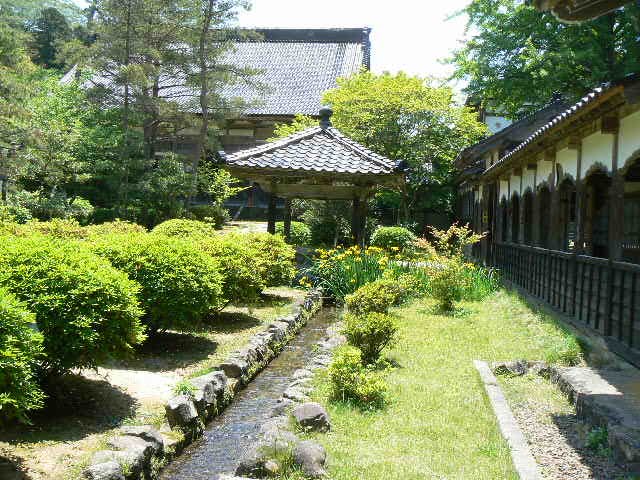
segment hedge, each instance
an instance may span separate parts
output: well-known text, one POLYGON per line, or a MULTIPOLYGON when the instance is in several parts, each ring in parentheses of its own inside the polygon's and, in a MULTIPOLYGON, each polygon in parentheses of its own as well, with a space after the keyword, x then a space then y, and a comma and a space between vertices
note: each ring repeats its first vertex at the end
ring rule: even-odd
POLYGON ((28 305, 29 309, 35 313, 38 326, 43 335, 45 358, 41 364, 44 374, 61 374, 73 368, 95 367, 107 358, 124 356, 132 350, 132 346, 144 340, 144 329, 140 322, 141 311, 137 297, 140 287, 125 274, 113 268, 109 262, 95 255, 78 241, 60 240, 38 235, 25 238, 6 237, 0 238, 0 284, 28 305))
POLYGON ((296 253, 295 248, 287 244, 282 236, 278 235, 272 235, 268 233, 248 233, 244 234, 233 234, 237 237, 241 237, 239 241, 245 241, 252 252, 255 267, 257 271, 261 276, 266 286, 277 286, 290 284, 294 277, 296 272, 295 265, 295 257, 296 253))
MULTIPOLYGON (((294 245, 298 245, 302 246, 310 244, 312 237, 312 233, 310 228, 305 224, 301 222, 291 221, 290 239, 290 243, 294 245)), ((279 221, 276 225, 276 234, 283 235, 284 237, 284 223, 279 221)))
POLYGON ((108 235, 92 239, 91 248, 96 254, 110 261, 114 267, 124 272, 141 285, 140 300, 145 313, 143 319, 151 334, 161 330, 173 329, 183 331, 192 330, 209 312, 220 309, 224 305, 223 290, 223 278, 220 272, 219 265, 213 258, 202 251, 192 242, 178 238, 173 238, 162 235, 135 234, 131 235, 108 235))
POLYGON ((215 231, 215 224, 196 220, 182 219, 171 219, 157 225, 152 231, 152 233, 168 236, 185 238, 198 236, 199 237, 205 237, 214 235, 215 231))
POLYGON ((383 227, 379 227, 373 232, 370 245, 388 250, 392 250, 394 249, 403 252, 412 250, 417 239, 415 235, 409 230, 403 227, 383 227))
POLYGON ((36 381, 34 370, 42 354, 42 336, 33 329, 32 325, 35 321, 35 315, 27 311, 24 305, 4 289, 0 289, 0 422, 15 419, 26 422, 28 412, 42 407, 44 396, 36 381))

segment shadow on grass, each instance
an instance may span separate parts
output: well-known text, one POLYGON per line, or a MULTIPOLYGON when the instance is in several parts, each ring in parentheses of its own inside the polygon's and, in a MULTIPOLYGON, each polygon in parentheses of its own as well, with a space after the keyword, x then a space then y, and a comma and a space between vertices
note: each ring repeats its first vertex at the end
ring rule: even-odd
POLYGON ((284 306, 290 303, 294 300, 294 296, 288 296, 270 292, 267 293, 263 292, 260 297, 258 301, 257 306, 262 307, 277 307, 284 306))
POLYGON ((137 404, 135 399, 123 391, 105 381, 90 379, 74 374, 69 374, 55 380, 50 380, 44 388, 48 395, 45 408, 30 415, 31 425, 10 425, 0 431, 0 440, 10 443, 48 441, 77 441, 91 434, 103 432, 123 424, 125 420, 134 416, 137 404))
POLYGON ((22 466, 22 460, 18 458, 13 457, 9 458, 0 454, 0 479, 5 480, 24 480, 29 479, 24 472, 24 468, 22 466))
POLYGON ((207 321, 204 327, 207 332, 216 333, 234 333, 261 325, 262 321, 258 318, 252 315, 243 312, 233 311, 222 311, 207 321))

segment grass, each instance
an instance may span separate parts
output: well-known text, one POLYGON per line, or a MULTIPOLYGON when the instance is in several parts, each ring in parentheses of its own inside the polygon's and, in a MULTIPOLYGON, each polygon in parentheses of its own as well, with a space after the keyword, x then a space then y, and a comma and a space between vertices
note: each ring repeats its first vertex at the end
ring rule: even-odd
MULTIPOLYGON (((30 480, 77 480, 94 452, 103 448, 107 439, 122 425, 137 425, 150 424, 159 428, 164 421, 164 399, 152 397, 137 398, 103 380, 74 375, 64 380, 56 399, 51 399, 49 409, 33 416, 34 425, 3 428, 0 432, 0 457, 14 458, 28 471, 30 480)), ((245 345, 250 337, 276 318, 289 313, 294 303, 303 299, 305 291, 282 287, 268 290, 261 303, 252 307, 228 307, 219 317, 211 319, 201 331, 192 333, 169 332, 150 341, 130 360, 111 363, 107 367, 126 373, 130 371, 139 375, 131 380, 133 384, 148 375, 150 379, 169 374, 176 378, 176 384, 188 385, 188 379, 207 372, 220 363, 233 351, 245 345)))
POLYGON ((490 361, 518 359, 568 358, 566 351, 570 335, 548 318, 533 312, 515 295, 502 290, 491 295, 482 302, 466 302, 461 305, 462 314, 447 316, 436 314, 432 300, 422 300, 395 311, 400 320, 399 342, 385 355, 396 366, 387 376, 390 392, 388 405, 380 411, 366 412, 342 403, 328 402, 329 387, 325 373, 317 378, 316 400, 328 406, 332 422, 332 432, 315 437, 326 447, 330 459, 329 470, 332 480, 492 479, 517 479, 508 448, 500 434, 492 411, 472 362, 475 358, 490 361))

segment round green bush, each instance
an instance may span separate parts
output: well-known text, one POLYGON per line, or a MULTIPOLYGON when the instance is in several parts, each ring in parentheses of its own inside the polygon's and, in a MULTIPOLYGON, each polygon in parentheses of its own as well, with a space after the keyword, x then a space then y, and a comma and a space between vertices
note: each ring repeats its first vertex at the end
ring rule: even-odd
POLYGON ((0 289, 0 422, 15 419, 24 422, 28 421, 27 416, 28 412, 42 407, 44 396, 36 381, 34 371, 36 364, 42 354, 42 336, 31 327, 35 322, 35 315, 27 311, 24 305, 18 301, 4 289, 0 289))
POLYGON ((382 278, 366 284, 353 293, 345 296, 345 303, 349 312, 358 315, 364 315, 371 312, 384 313, 388 313, 389 308, 400 303, 403 294, 400 284, 393 279, 389 278, 382 278))
POLYGON ((249 247, 247 242, 241 234, 225 234, 198 241, 199 247, 217 261, 224 279, 224 292, 225 298, 235 304, 249 304, 255 302, 265 287, 265 282, 263 276, 256 272, 254 256, 254 251, 249 247))
POLYGON ((100 256, 110 261, 113 266, 126 274, 141 285, 140 300, 145 313, 143 319, 152 334, 160 330, 174 329, 183 331, 192 330, 209 313, 220 308, 224 303, 222 286, 223 280, 218 264, 212 257, 187 240, 160 235, 140 234, 129 235, 108 235, 94 238, 91 249, 100 256))
POLYGON ((331 399, 341 401, 353 401, 363 407, 368 408, 380 407, 384 402, 388 388, 385 381, 378 372, 363 366, 361 351, 357 348, 349 345, 345 345, 336 350, 331 364, 329 365, 328 372, 331 388, 331 399))
POLYGON ((250 248, 256 270, 261 276, 266 286, 274 286, 289 285, 293 279, 296 273, 295 262, 295 257, 296 253, 295 248, 287 244, 282 236, 265 233, 251 233, 242 235, 250 248))
POLYGON ((377 362, 383 349, 393 344, 398 328, 395 321, 391 316, 380 313, 369 313, 365 315, 356 315, 348 313, 344 315, 345 326, 343 332, 350 344, 360 349, 362 353, 362 359, 365 364, 373 364, 377 362))
POLYGON ((144 329, 140 322, 141 312, 137 297, 140 287, 123 273, 113 268, 109 262, 95 255, 79 242, 55 239, 39 235, 24 238, 3 237, 0 242, 0 284, 28 305, 29 309, 36 314, 37 324, 42 335, 46 358, 40 363, 45 374, 61 374, 73 368, 92 368, 110 357, 120 357, 132 351, 132 346, 144 340, 144 329))
MULTIPOLYGON (((290 239, 290 243, 294 245, 298 245, 302 246, 307 245, 311 242, 312 235, 311 230, 305 223, 292 221, 291 224, 290 239)), ((284 236, 284 223, 280 222, 276 224, 276 234, 284 236)))
POLYGON ((412 250, 417 238, 411 231, 403 227, 378 227, 374 232, 371 238, 371 245, 391 251, 396 250, 399 252, 406 252, 412 250))
POLYGON ((23 225, 21 225, 16 229, 15 234, 19 236, 42 235, 63 239, 80 239, 86 237, 87 233, 85 227, 81 226, 77 220, 73 219, 65 219, 55 218, 47 221, 32 220, 23 225))
POLYGON ((197 220, 179 219, 172 219, 159 224, 153 228, 152 233, 173 237, 179 237, 183 238, 194 237, 204 237, 213 235, 215 232, 215 228, 214 224, 197 220))

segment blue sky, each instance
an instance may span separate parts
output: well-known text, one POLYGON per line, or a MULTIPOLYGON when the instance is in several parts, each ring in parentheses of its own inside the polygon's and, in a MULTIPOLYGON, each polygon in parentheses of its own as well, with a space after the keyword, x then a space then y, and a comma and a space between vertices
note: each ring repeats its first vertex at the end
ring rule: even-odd
MULTIPOLYGON (((440 63, 464 38, 465 18, 460 17, 445 21, 448 16, 464 7, 471 0, 396 0, 392 2, 380 0, 254 0, 251 11, 239 13, 239 25, 251 27, 312 28, 345 27, 372 27, 372 69, 377 72, 387 71, 396 72, 401 70, 413 75, 445 77, 451 73, 451 67, 440 63)), ((80 5, 84 4, 84 0, 73 0, 80 5)))

